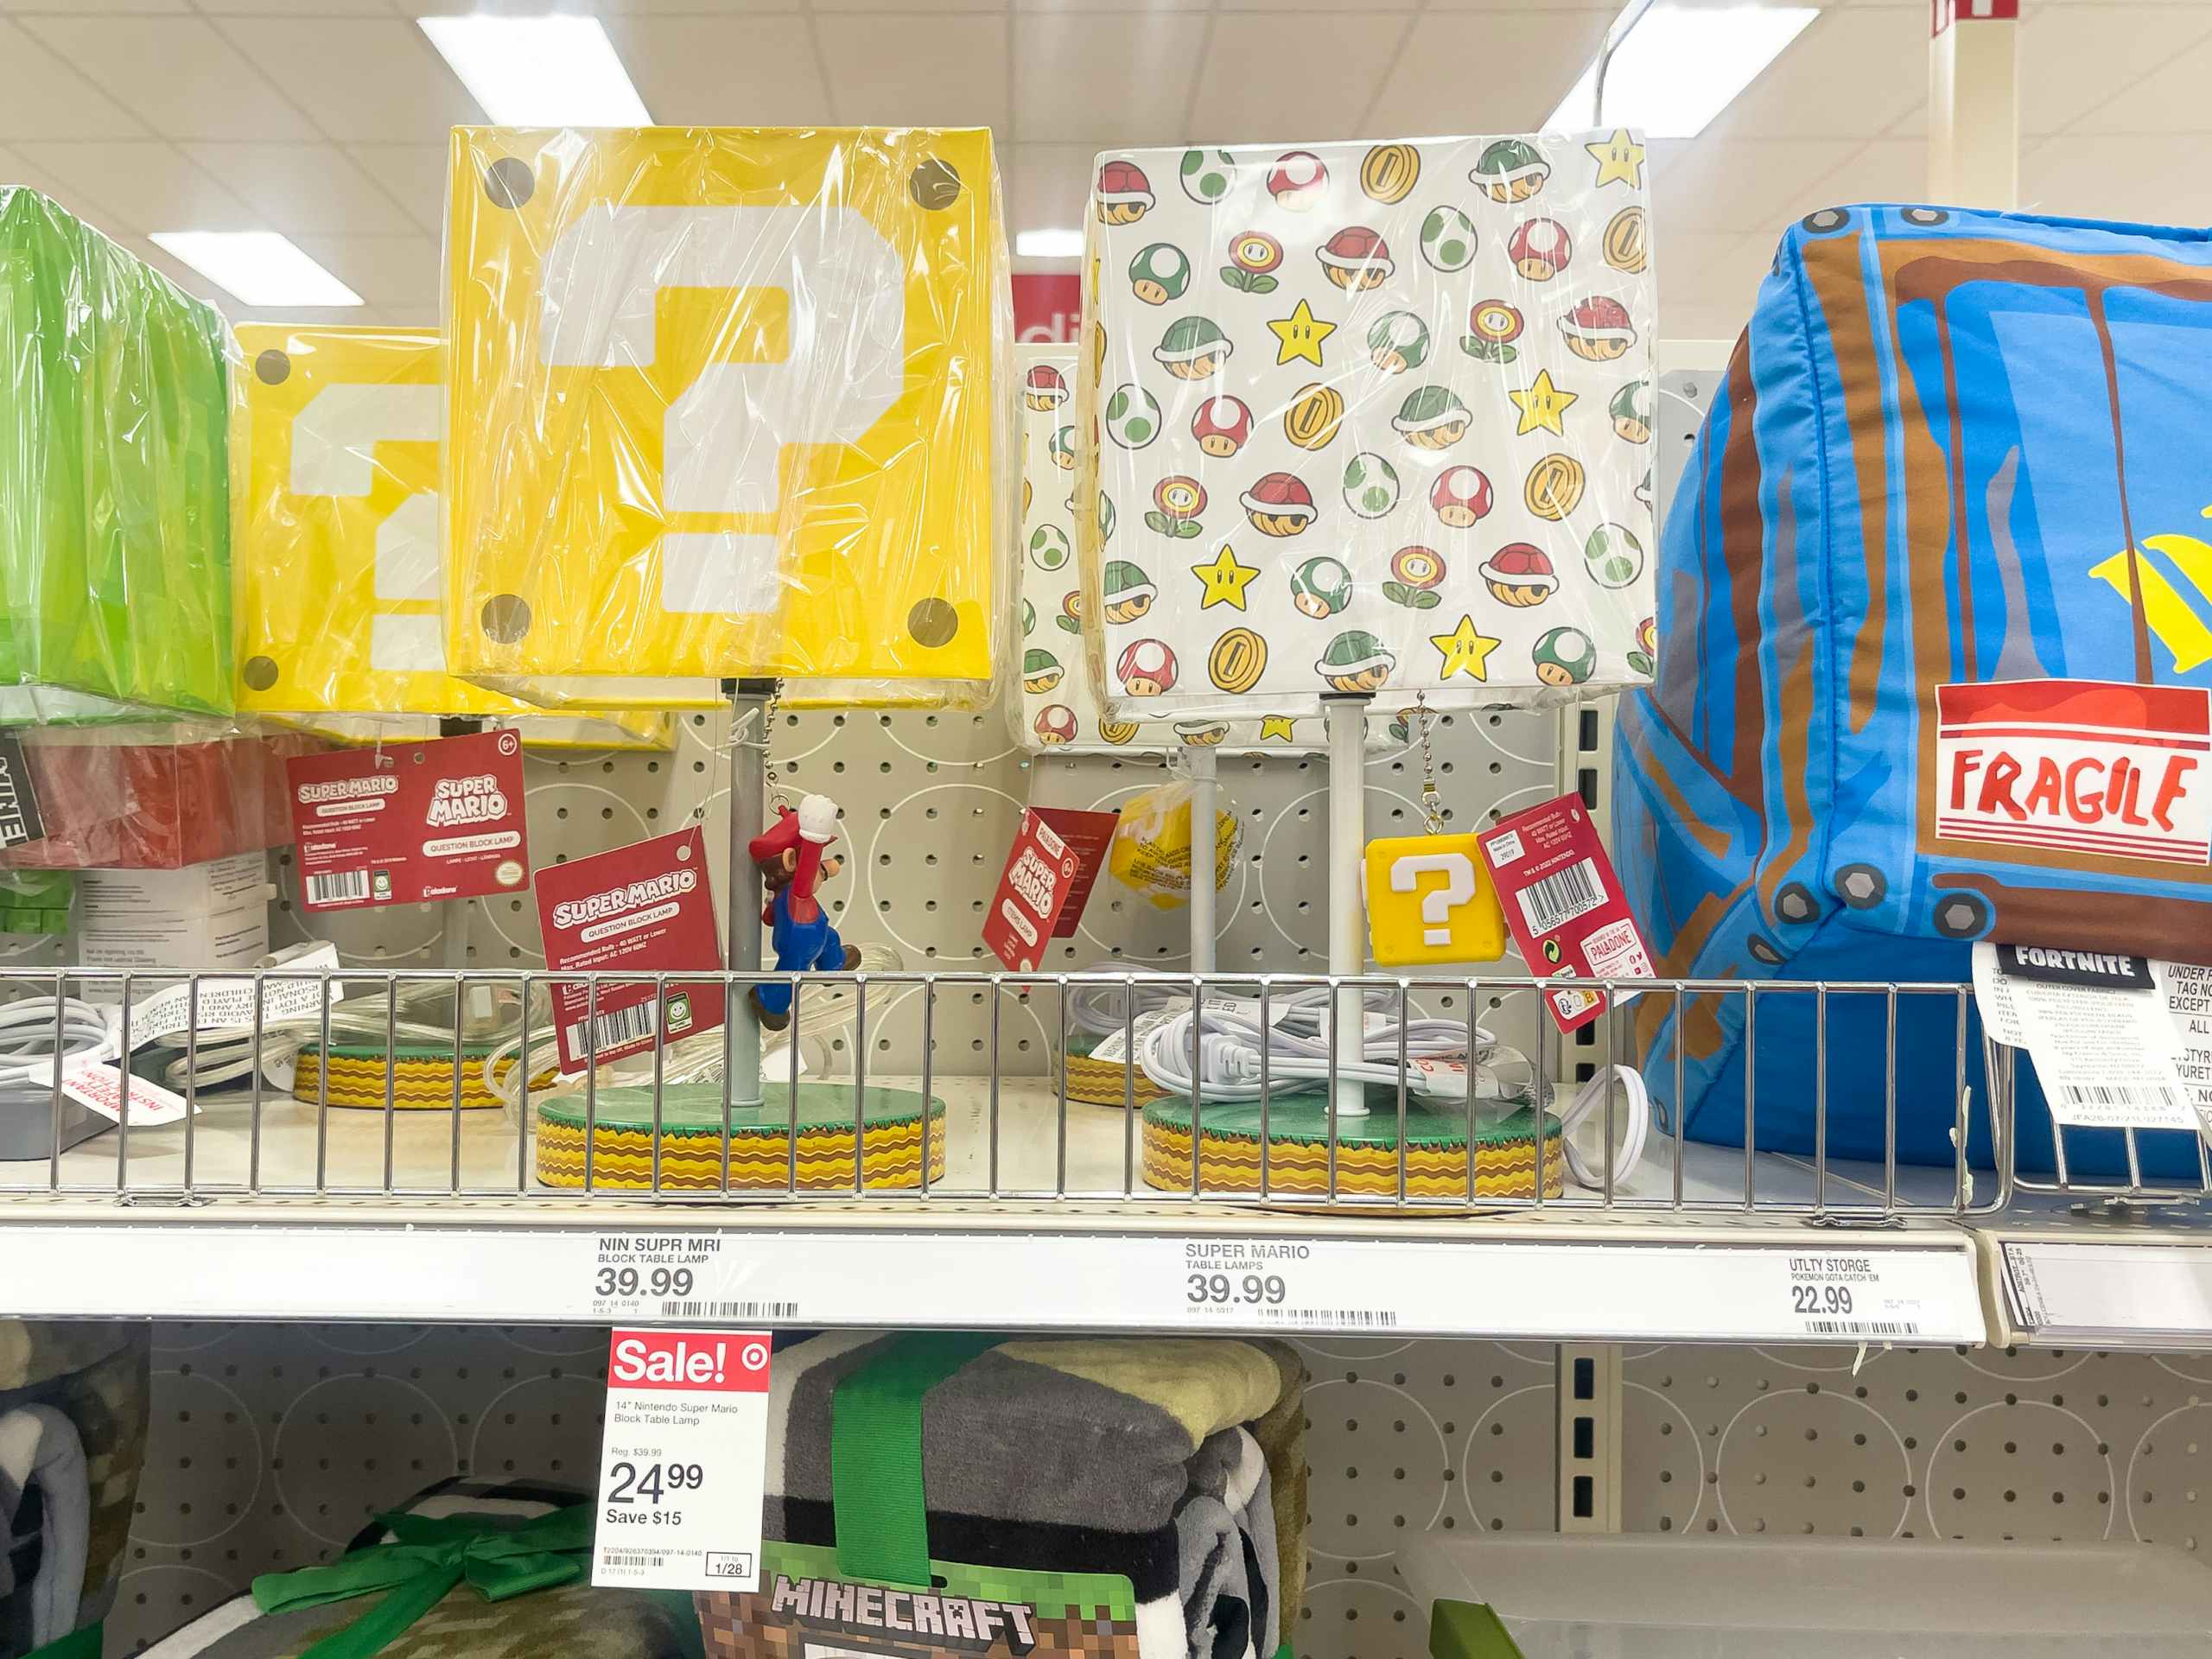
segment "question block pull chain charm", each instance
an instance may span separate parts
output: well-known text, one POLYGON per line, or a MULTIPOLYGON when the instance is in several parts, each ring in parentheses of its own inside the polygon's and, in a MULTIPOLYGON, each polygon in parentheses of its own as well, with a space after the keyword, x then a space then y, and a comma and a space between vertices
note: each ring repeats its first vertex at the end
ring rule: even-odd
POLYGON ((1361 871, 1373 960, 1383 966, 1427 966, 1498 960, 1505 952, 1507 941, 1503 914, 1473 834, 1445 834, 1445 820, 1436 787, 1431 736, 1432 713, 1419 698, 1414 710, 1423 772, 1421 801, 1426 832, 1419 836, 1378 838, 1367 843, 1361 871))

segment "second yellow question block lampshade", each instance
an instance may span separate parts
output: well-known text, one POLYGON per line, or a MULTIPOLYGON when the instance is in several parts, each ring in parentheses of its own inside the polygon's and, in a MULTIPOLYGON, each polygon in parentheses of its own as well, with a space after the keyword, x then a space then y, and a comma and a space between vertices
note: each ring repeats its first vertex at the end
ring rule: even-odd
POLYGON ((448 648, 454 672, 548 705, 588 702, 689 706, 718 701, 717 680, 747 676, 887 682, 988 681, 1007 626, 995 596, 995 549, 1011 486, 1010 306, 993 147, 986 130, 690 129, 579 130, 458 128, 451 137, 447 319, 451 350, 448 648))

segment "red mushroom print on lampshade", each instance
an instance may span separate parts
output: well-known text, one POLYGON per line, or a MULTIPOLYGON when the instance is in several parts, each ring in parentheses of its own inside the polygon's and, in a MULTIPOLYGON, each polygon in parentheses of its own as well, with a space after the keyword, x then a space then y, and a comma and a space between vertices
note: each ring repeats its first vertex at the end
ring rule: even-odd
POLYGON ((1536 218, 1519 225, 1508 243, 1508 253, 1520 276, 1531 282, 1547 282, 1567 268, 1572 254, 1572 240, 1564 226, 1548 218, 1536 218))
POLYGON ((1442 473, 1430 490, 1430 503, 1440 521, 1453 529, 1471 528, 1491 512, 1493 504, 1493 493, 1489 479, 1480 470, 1471 466, 1455 466, 1442 473))
POLYGON ((1279 207, 1294 211, 1307 211, 1325 194, 1328 175, 1320 159, 1310 152, 1299 150, 1287 153, 1279 159, 1267 176, 1267 188, 1279 207))
POLYGON ((1235 397, 1221 396, 1202 402, 1193 416, 1192 432, 1202 453, 1223 459, 1236 454, 1249 439, 1255 421, 1249 408, 1235 397))
POLYGON ((1163 642, 1155 639, 1142 639, 1133 642, 1122 652, 1117 664, 1117 675, 1127 695, 1133 696, 1158 696, 1173 689, 1177 680, 1177 665, 1173 652, 1163 642))
POLYGON ((1077 736, 1077 721, 1072 709, 1063 704, 1051 704, 1039 710, 1033 723, 1034 731, 1041 741, 1048 746, 1071 742, 1077 736))

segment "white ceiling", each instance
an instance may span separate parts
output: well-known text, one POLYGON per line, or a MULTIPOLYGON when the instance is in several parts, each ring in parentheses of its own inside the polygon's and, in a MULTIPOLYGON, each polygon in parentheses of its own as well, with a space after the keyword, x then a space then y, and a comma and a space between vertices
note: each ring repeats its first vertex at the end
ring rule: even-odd
MULTIPOLYGON (((0 179, 43 188, 238 318, 251 316, 143 240, 155 229, 272 228, 289 234, 369 302, 346 320, 425 322, 435 318, 445 126, 482 117, 412 21, 423 10, 589 10, 601 15, 655 119, 687 124, 987 124, 996 130, 1013 227, 1077 225, 1095 151, 1115 145, 1369 137, 1524 129, 1541 123, 1582 67, 1615 7, 1563 0, 0 0, 0 179)), ((1665 332, 1677 340, 1733 335, 1782 227, 1813 207, 1923 194, 1928 0, 1833 0, 1781 60, 1695 142, 1654 142, 1650 171, 1665 332)), ((2022 29, 2023 205, 2075 215, 2201 224, 2211 219, 2212 6, 2204 0, 2030 0, 2022 29)))

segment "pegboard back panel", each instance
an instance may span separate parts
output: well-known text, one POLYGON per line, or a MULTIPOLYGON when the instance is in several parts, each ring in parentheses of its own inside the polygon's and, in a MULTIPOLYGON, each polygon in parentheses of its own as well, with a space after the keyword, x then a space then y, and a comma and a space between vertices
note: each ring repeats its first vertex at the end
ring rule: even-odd
MULTIPOLYGON (((2152 1541, 2196 1552, 2212 1545, 2212 1357, 1973 1351, 1657 1347, 1623 1351, 1620 1498, 1624 1529, 1713 1537, 1736 1534, 2152 1541)), ((604 1329, 167 1325, 157 1328, 152 1436, 128 1574, 110 1632, 110 1656, 130 1655, 246 1586, 254 1573, 328 1560, 371 1516, 447 1475, 531 1476, 588 1486, 597 1468, 607 1338, 604 1329)), ((1421 1659, 1426 1625, 1392 1564, 1401 1541, 1421 1531, 1553 1530, 1556 1514, 1554 1350, 1521 1344, 1315 1338, 1300 1343, 1309 1371, 1309 1594, 1295 1630, 1301 1659, 1421 1659)))

